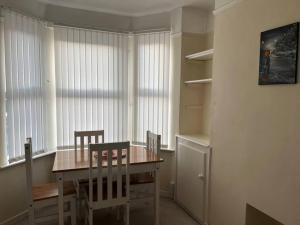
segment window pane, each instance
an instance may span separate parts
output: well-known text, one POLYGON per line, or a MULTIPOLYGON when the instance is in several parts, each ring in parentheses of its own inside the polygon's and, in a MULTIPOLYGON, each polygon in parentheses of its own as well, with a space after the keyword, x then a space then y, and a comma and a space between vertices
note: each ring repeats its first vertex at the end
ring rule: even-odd
POLYGON ((46 29, 44 24, 39 21, 8 10, 4 10, 5 55, 6 69, 6 107, 7 111, 6 130, 7 147, 8 155, 10 161, 24 156, 24 142, 27 137, 32 137, 33 143, 33 152, 35 153, 45 149, 44 142, 43 102, 42 85, 42 55, 43 33, 46 29))
POLYGON ((136 35, 136 42, 137 82, 137 92, 135 110, 136 116, 134 138, 134 142, 141 144, 141 143, 145 143, 146 130, 150 130, 155 133, 162 135, 162 144, 167 146, 168 140, 168 129, 169 107, 169 68, 170 46, 170 32, 156 32, 158 33, 142 34, 136 35))
POLYGON ((74 146, 74 130, 94 130, 105 129, 105 140, 106 142, 127 140, 127 125, 127 39, 127 35, 115 33, 95 31, 83 29, 60 27, 55 27, 55 34, 56 82, 57 94, 58 146, 74 146))

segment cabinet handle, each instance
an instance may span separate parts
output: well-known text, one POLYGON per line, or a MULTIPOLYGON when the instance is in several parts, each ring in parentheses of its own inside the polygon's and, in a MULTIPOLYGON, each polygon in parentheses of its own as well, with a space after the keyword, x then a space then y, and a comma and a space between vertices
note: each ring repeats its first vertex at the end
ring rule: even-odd
POLYGON ((206 177, 202 174, 198 174, 198 179, 204 180, 205 178, 206 177))

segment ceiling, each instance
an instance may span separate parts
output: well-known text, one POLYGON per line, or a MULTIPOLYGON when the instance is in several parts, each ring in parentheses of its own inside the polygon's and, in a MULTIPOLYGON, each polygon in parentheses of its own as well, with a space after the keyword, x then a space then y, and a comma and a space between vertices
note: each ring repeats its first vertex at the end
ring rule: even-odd
POLYGON ((68 7, 89 10, 109 13, 122 15, 129 16, 141 16, 158 13, 170 11, 176 8, 185 6, 189 6, 198 7, 207 10, 213 9, 214 5, 214 0, 38 0, 38 1, 50 4, 68 7))

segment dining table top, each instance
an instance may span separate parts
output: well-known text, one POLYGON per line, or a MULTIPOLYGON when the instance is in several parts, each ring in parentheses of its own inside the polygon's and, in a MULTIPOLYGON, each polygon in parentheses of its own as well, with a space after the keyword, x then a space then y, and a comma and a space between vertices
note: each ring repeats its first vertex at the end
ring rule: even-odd
MULTIPOLYGON (((52 171, 54 173, 78 170, 84 170, 89 168, 88 149, 81 150, 67 149, 57 150, 52 171)), ((154 151, 148 150, 142 146, 130 146, 130 165, 146 164, 151 163, 158 163, 163 162, 163 159, 159 157, 154 151)), ((93 164, 96 168, 97 163, 96 156, 93 164)), ((123 159, 124 164, 126 164, 126 155, 123 159)))

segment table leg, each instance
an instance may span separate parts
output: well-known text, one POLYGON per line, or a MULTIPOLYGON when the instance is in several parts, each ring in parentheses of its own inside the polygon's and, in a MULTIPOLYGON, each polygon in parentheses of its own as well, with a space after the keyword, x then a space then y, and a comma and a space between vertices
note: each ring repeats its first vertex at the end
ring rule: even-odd
POLYGON ((160 221, 159 213, 160 209, 159 211, 160 200, 159 202, 160 198, 160 171, 159 164, 156 165, 155 176, 155 197, 154 202, 155 218, 155 225, 159 225, 159 219, 160 221))
POLYGON ((58 189, 58 205, 59 221, 59 225, 64 225, 64 207, 63 190, 63 175, 62 173, 58 173, 57 175, 58 189))

